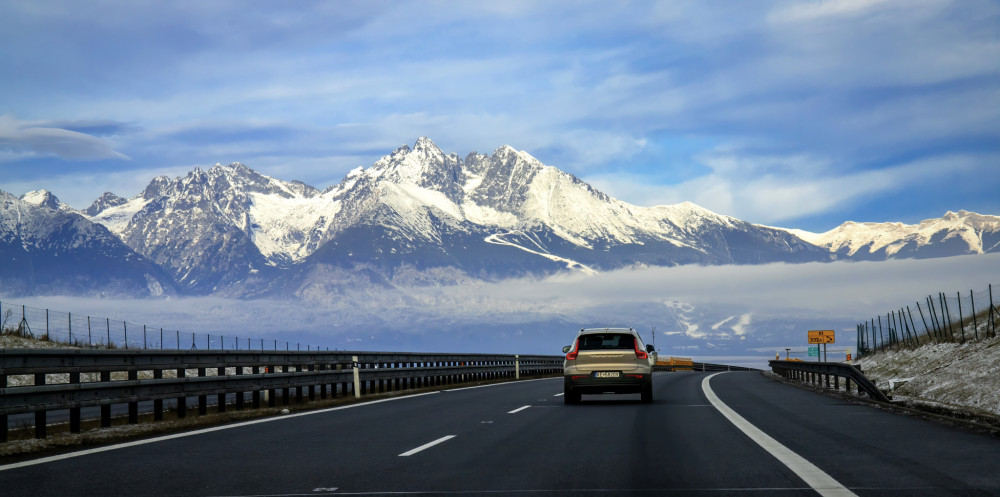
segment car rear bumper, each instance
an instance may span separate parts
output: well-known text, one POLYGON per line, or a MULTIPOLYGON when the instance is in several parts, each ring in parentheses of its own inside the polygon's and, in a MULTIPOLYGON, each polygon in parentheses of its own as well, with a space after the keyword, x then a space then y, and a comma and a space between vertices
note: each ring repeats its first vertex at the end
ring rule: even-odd
POLYGON ((619 378, 597 378, 592 374, 582 374, 564 375, 565 389, 584 394, 619 393, 640 393, 644 385, 651 383, 651 374, 629 373, 622 373, 619 378))

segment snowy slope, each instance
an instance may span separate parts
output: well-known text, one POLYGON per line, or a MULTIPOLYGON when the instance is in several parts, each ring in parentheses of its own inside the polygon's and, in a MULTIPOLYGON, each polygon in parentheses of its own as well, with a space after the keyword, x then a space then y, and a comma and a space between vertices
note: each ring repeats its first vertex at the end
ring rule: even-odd
POLYGON ((68 209, 47 191, 23 196, 24 201, 6 192, 0 192, 0 264, 4 269, 0 274, 0 288, 6 295, 73 294, 112 296, 156 296, 176 293, 172 280, 161 269, 129 248, 117 237, 105 228, 68 209))
POLYGON ((20 196, 20 200, 28 204, 45 207, 68 212, 73 211, 72 207, 64 203, 53 194, 45 189, 41 189, 28 192, 20 196))
POLYGON ((819 234, 796 230, 790 232, 811 243, 825 248, 841 256, 863 259, 879 258, 932 257, 950 255, 991 253, 1000 250, 1000 217, 984 215, 962 210, 957 213, 948 212, 941 218, 925 220, 915 226, 899 223, 865 223, 847 222, 828 232, 819 234))
MULTIPOLYGON (((182 178, 156 177, 142 193, 127 200, 107 192, 82 214, 119 235, 126 244, 168 270, 181 286, 197 293, 244 292, 272 286, 268 279, 295 265, 299 280, 309 279, 320 264, 351 268, 363 264, 389 277, 402 267, 449 267, 464 273, 495 277, 549 273, 562 269, 597 271, 639 265, 789 262, 824 260, 825 252, 781 230, 757 226, 711 212, 688 202, 674 206, 638 207, 607 196, 577 178, 506 145, 489 154, 469 153, 465 158, 445 153, 427 138, 419 138, 412 148, 404 145, 367 167, 354 169, 339 184, 321 191, 307 185, 270 178, 238 163, 194 170, 182 178)), ((278 285, 287 291, 298 282, 278 285)))
MULTIPOLYGON (((236 295, 295 294, 309 281, 333 285, 320 275, 363 271, 375 285, 389 284, 400 274, 408 281, 432 282, 544 275, 563 270, 591 272, 633 267, 696 264, 749 264, 899 257, 933 257, 998 250, 997 218, 962 212, 916 225, 848 223, 828 233, 817 234, 760 226, 712 212, 691 203, 649 207, 635 206, 610 197, 562 170, 542 163, 528 153, 505 145, 488 154, 470 153, 464 157, 443 151, 425 136, 411 147, 403 145, 366 168, 354 168, 341 182, 322 191, 302 183, 267 177, 240 163, 195 169, 182 178, 155 177, 143 192, 128 199, 106 192, 81 214, 109 229, 130 247, 166 270, 180 287, 191 293, 236 295)), ((24 196, 28 203, 66 210, 50 192, 36 191, 24 196)))

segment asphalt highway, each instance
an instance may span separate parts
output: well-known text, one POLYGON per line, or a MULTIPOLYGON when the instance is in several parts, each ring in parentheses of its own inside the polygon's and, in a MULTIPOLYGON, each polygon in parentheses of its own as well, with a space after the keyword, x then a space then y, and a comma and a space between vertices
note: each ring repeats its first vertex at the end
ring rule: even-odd
POLYGON ((1000 495, 1000 439, 818 394, 773 381, 756 372, 702 373, 658 373, 654 379, 654 403, 641 404, 638 395, 584 396, 582 405, 563 405, 561 379, 546 379, 442 391, 218 427, 0 466, 0 493, 4 496, 108 496, 477 495, 547 496, 570 495, 823 496, 947 496, 1000 495))

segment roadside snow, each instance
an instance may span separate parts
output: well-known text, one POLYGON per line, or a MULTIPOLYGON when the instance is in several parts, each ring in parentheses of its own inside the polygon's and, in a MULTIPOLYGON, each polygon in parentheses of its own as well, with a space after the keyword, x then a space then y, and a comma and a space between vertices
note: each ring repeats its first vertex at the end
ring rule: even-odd
POLYGON ((852 363, 856 366, 860 366, 866 376, 882 389, 890 389, 894 400, 909 400, 942 404, 1000 415, 1000 336, 975 342, 930 344, 914 349, 901 349, 897 351, 886 351, 866 356, 852 363))

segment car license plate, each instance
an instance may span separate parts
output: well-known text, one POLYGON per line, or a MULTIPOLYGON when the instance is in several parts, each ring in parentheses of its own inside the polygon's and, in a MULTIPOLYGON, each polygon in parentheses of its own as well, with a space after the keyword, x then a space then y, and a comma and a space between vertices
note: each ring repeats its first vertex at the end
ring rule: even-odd
POLYGON ((616 371, 599 371, 594 373, 594 378, 620 378, 620 372, 616 371))

